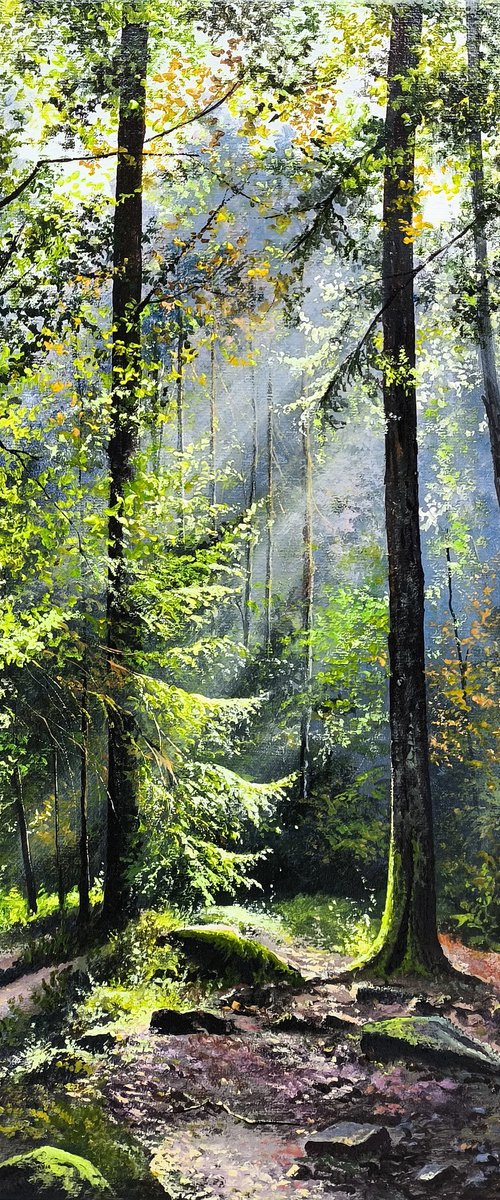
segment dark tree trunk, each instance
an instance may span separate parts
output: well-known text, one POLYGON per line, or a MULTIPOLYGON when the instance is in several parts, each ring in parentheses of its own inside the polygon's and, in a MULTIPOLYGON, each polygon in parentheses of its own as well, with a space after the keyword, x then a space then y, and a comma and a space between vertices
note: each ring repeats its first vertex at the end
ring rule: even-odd
POLYGON ((474 219, 474 245, 477 287, 476 323, 483 384, 483 400, 487 418, 497 499, 500 505, 500 390, 497 372, 494 338, 492 326, 489 284, 488 247, 486 232, 485 196, 481 114, 483 86, 481 75, 481 32, 480 9, 477 0, 466 0, 467 44, 469 87, 468 131, 470 170, 474 219))
POLYGON ((90 871, 89 848, 88 815, 88 746, 89 728, 88 705, 88 687, 86 666, 84 666, 81 706, 80 731, 80 814, 79 837, 79 921, 81 925, 86 925, 90 918, 90 871))
POLYGON ((185 339, 182 313, 179 309, 178 326, 177 362, 176 401, 177 433, 177 450, 179 457, 179 485, 180 505, 179 512, 180 540, 183 546, 185 542, 185 497, 184 474, 184 360, 183 355, 185 339))
POLYGON ((209 448, 210 454, 210 480, 211 484, 210 495, 210 500, 212 512, 212 526, 215 533, 217 530, 217 485, 216 452, 217 416, 216 393, 216 371, 215 348, 215 340, 212 338, 210 346, 210 444, 209 448))
POLYGON ((114 230, 112 382, 111 415, 112 428, 108 451, 110 479, 110 515, 108 529, 108 563, 107 635, 110 686, 115 691, 108 715, 108 805, 107 850, 103 916, 108 924, 123 922, 131 906, 132 876, 139 848, 139 770, 134 734, 134 721, 129 704, 131 656, 138 643, 138 621, 131 602, 127 570, 123 515, 124 501, 133 479, 133 463, 138 437, 137 395, 141 379, 141 331, 139 307, 142 283, 142 163, 145 128, 145 82, 147 66, 147 25, 127 23, 124 17, 121 45, 121 76, 114 230))
POLYGON ((420 539, 415 370, 415 321, 413 287, 413 243, 404 235, 413 218, 415 120, 411 113, 412 97, 406 86, 409 72, 415 67, 422 20, 420 6, 411 4, 393 8, 389 56, 383 218, 383 306, 384 404, 386 428, 385 500, 389 582, 390 631, 389 636, 391 759, 391 828, 387 896, 380 934, 370 966, 384 974, 400 971, 424 973, 444 968, 446 962, 437 936, 433 831, 426 699, 424 628, 424 585, 420 539))
POLYGON ((272 380, 269 375, 267 394, 267 463, 268 471, 266 504, 267 522, 267 540, 265 586, 265 648, 267 657, 271 656, 272 646, 272 611, 273 589, 273 537, 274 515, 274 414, 272 380))
MULTIPOLYGON (((251 510, 256 503, 257 493, 258 441, 258 418, 255 368, 252 364, 251 372, 252 437, 252 452, 250 468, 250 484, 247 508, 251 510)), ((254 537, 248 529, 245 554, 244 589, 242 614, 243 618, 243 639, 245 647, 249 646, 250 633, 253 563, 254 537)))
POLYGON ((60 911, 63 912, 65 903, 65 895, 61 856, 60 835, 59 783, 58 754, 57 746, 54 744, 52 754, 53 778, 54 804, 54 842, 56 869, 58 901, 60 911))
POLYGON ((301 792, 302 800, 307 800, 309 792, 310 770, 310 731, 311 717, 310 692, 313 665, 312 642, 314 583, 313 518, 313 490, 310 411, 306 408, 301 419, 302 464, 304 499, 303 556, 302 589, 302 627, 304 639, 304 675, 305 705, 301 721, 301 739, 300 762, 301 792))
POLYGON ((18 764, 16 764, 13 777, 14 799, 14 804, 19 834, 27 903, 29 912, 35 915, 38 911, 37 900, 37 893, 32 862, 29 836, 24 805, 21 771, 18 764))

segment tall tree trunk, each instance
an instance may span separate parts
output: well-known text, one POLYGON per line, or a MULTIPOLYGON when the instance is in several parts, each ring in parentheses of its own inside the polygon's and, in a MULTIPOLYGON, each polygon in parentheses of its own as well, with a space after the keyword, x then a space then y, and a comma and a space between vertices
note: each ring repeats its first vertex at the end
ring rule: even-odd
POLYGON ((179 309, 178 324, 177 362, 176 399, 177 437, 177 450, 179 457, 179 489, 180 499, 179 516, 181 545, 185 543, 185 497, 184 474, 184 450, 185 446, 184 431, 184 364, 183 351, 185 342, 182 311, 179 309))
POLYGON ((489 283, 488 246, 486 235, 485 197, 481 115, 483 86, 481 75, 481 29, 480 8, 478 0, 466 0, 467 49, 469 82, 468 89, 468 133, 470 170, 474 219, 474 247, 477 283, 477 299, 476 324, 483 384, 483 399, 487 418, 497 500, 500 505, 500 390, 497 371, 492 323, 489 283))
POLYGON ((424 973, 444 968, 446 962, 437 937, 434 852, 426 699, 424 628, 424 583, 420 540, 415 369, 415 321, 413 287, 413 243, 404 233, 413 219, 415 119, 411 114, 412 98, 407 86, 408 74, 415 66, 423 16, 419 5, 409 4, 393 8, 389 51, 383 215, 383 326, 385 438, 385 499, 388 560, 390 625, 389 642, 391 762, 391 827, 387 895, 380 933, 370 965, 384 974, 401 971, 424 973))
POLYGON ((79 921, 82 926, 86 925, 90 918, 90 871, 88 817, 88 743, 89 731, 87 666, 84 661, 80 718, 80 814, 79 837, 79 921))
POLYGON ((58 748, 54 744, 52 752, 53 782, 54 804, 54 842, 56 869, 58 901, 60 912, 63 913, 65 902, 65 895, 61 856, 60 837, 60 822, 59 789, 58 748))
POLYGON ((267 394, 267 463, 268 471, 266 509, 267 519, 267 541, 265 587, 265 645, 266 655, 270 657, 272 649, 272 611, 273 589, 273 536, 274 514, 274 415, 272 379, 269 374, 267 394))
POLYGON ((103 915, 108 924, 123 922, 131 906, 132 875, 139 848, 139 773, 134 734, 134 722, 127 699, 130 682, 129 668, 131 655, 138 642, 137 619, 131 603, 128 581, 123 516, 124 501, 133 479, 133 463, 138 437, 137 395, 141 379, 141 329, 139 308, 142 283, 142 164, 145 129, 145 82, 147 67, 147 25, 128 22, 125 8, 121 44, 121 75, 114 229, 111 436, 108 448, 111 514, 108 527, 108 560, 107 637, 110 687, 120 678, 121 684, 108 713, 108 802, 107 847, 103 915))
POLYGON ((210 443, 209 447, 210 457, 210 481, 211 485, 210 494, 210 500, 212 512, 212 526, 215 533, 217 530, 217 486, 216 453, 217 416, 216 401, 216 371, 215 348, 215 340, 212 338, 210 346, 210 443))
MULTIPOLYGON (((78 920, 81 927, 87 926, 90 916, 90 871, 88 817, 88 753, 89 731, 88 698, 88 623, 85 617, 84 624, 84 642, 82 664, 80 708, 80 785, 79 808, 79 874, 78 878, 79 904, 78 920)), ((85 562, 81 538, 79 539, 82 612, 87 613, 87 598, 85 580, 85 562)), ((82 468, 82 462, 80 457, 78 469, 78 488, 81 499, 81 520, 84 521, 84 498, 82 468)), ((84 415, 84 398, 82 392, 80 408, 80 437, 79 446, 83 445, 84 415)))
POLYGON ((314 582, 313 519, 313 489, 310 412, 307 408, 303 413, 301 420, 302 462, 304 498, 303 554, 302 591, 302 627, 304 639, 304 677, 305 705, 301 720, 300 772, 302 801, 307 800, 309 792, 310 772, 310 731, 311 717, 310 692, 313 664, 312 641, 314 582))
MULTIPOLYGON (((259 446, 258 441, 258 417, 255 367, 252 363, 251 370, 251 396, 252 418, 252 449, 250 469, 250 484, 247 508, 252 509, 256 502, 257 496, 257 475, 259 446)), ((244 588, 243 603, 243 640, 245 647, 248 647, 250 635, 252 587, 254 539, 249 529, 247 536, 245 556, 244 588)))
POLYGON ((36 914, 38 910, 37 899, 37 893, 32 862, 29 836, 24 805, 22 779, 19 764, 15 764, 13 780, 14 798, 14 805, 19 834, 25 886, 28 907, 29 913, 36 914))

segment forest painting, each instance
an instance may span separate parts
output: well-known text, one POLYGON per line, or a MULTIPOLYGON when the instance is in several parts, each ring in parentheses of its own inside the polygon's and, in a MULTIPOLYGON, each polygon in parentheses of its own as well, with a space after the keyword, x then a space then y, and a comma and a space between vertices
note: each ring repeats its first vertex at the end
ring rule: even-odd
POLYGON ((0 361, 0 1200, 420 1200, 494 1200, 500 1196, 500 598, 498 589, 500 477, 500 0, 259 0, 1 0, 0 361))

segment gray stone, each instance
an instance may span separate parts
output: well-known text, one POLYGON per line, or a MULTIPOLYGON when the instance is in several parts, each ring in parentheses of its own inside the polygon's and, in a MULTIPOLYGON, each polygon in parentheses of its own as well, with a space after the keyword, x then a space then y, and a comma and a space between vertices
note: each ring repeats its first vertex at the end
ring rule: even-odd
POLYGON ((325 1129, 313 1135, 306 1141, 305 1146, 306 1153, 310 1155, 330 1155, 338 1158, 351 1159, 356 1159, 376 1153, 388 1153, 391 1148, 391 1141, 388 1131, 384 1126, 361 1124, 350 1122, 341 1122, 325 1129))
POLYGON ((418 1173, 416 1177, 418 1182, 431 1186, 439 1185, 450 1179, 456 1171, 456 1167, 454 1163, 450 1162, 430 1162, 423 1167, 418 1173))
POLYGON ((355 1032, 360 1026, 360 1022, 351 1014, 346 1014, 338 1012, 331 1012, 326 1015, 322 1023, 322 1028, 330 1031, 349 1032, 355 1032))
POLYGON ((356 1001, 360 1004, 381 1004, 385 1005, 405 1003, 411 999, 411 993, 404 989, 390 986, 380 985, 358 985, 356 992, 356 1001))
POLYGON ((473 1198, 485 1193, 485 1189, 490 1187, 489 1182, 481 1170, 477 1170, 477 1171, 469 1175, 466 1179, 464 1187, 464 1196, 473 1198))
POLYGON ((455 1067, 492 1075, 500 1075, 500 1057, 489 1046, 466 1034, 449 1020, 440 1016, 419 1017, 407 1016, 367 1023, 363 1028, 361 1048, 368 1058, 383 1061, 392 1061, 399 1058, 415 1061, 431 1062, 435 1066, 444 1068, 455 1067))
POLYGON ((169 1035, 182 1035, 195 1033, 226 1034, 233 1028, 232 1024, 223 1017, 218 1014, 201 1010, 192 1010, 183 1012, 168 1008, 163 1008, 153 1012, 149 1028, 154 1032, 169 1035))
POLYGON ((318 1019, 299 1012, 290 1011, 284 1013, 271 1022, 271 1027, 272 1031, 312 1033, 319 1033, 321 1029, 318 1019))
POLYGON ((78 1046, 91 1053, 102 1053, 113 1048, 116 1044, 118 1040, 117 1036, 114 1032, 107 1030, 92 1029, 87 1031, 78 1038, 78 1046))

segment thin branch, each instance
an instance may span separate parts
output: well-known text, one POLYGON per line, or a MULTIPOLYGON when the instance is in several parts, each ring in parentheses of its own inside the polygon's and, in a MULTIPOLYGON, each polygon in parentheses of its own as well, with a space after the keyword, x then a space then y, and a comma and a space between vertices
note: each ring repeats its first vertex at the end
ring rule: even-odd
MULTIPOLYGON (((12 203, 29 187, 43 167, 77 162, 98 161, 113 158, 120 153, 120 147, 92 154, 82 154, 40 159, 29 173, 10 193, 0 198, 0 211, 12 203)), ((146 145, 159 139, 170 136, 181 129, 202 119, 216 111, 230 98, 241 84, 243 78, 242 74, 221 97, 205 106, 205 108, 171 126, 167 129, 152 135, 144 141, 146 145)))
MULTIPOLYGON (((182 248, 178 255, 169 263, 168 270, 174 271, 182 259, 196 244, 196 243, 210 228, 217 215, 222 209, 227 201, 227 192, 225 192, 221 201, 210 214, 207 220, 200 230, 194 231, 187 243, 182 248)), ((156 293, 158 284, 155 284, 137 306, 136 313, 140 314, 147 306, 156 293)))
POLYGON ((27 177, 18 184, 10 193, 3 197, 0 197, 0 211, 13 202, 28 188, 35 178, 42 166, 45 165, 45 160, 39 160, 27 177))
POLYGON ((399 287, 395 288, 378 310, 370 322, 362 337, 355 347, 341 365, 334 378, 328 386, 322 398, 322 404, 330 396, 340 374, 347 369, 347 373, 359 360, 360 354, 380 320, 386 311, 400 295, 402 290, 412 285, 415 278, 421 273, 434 261, 466 236, 476 225, 475 217, 446 243, 436 249, 421 263, 409 273, 407 278, 403 277, 399 287))

